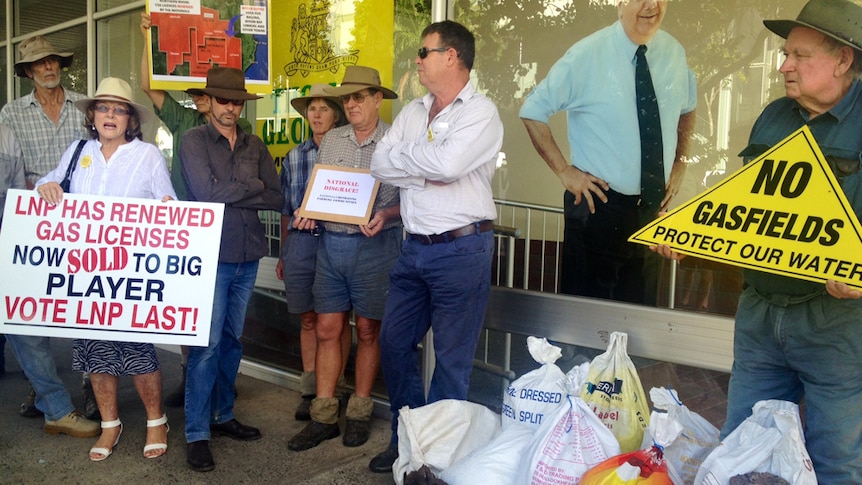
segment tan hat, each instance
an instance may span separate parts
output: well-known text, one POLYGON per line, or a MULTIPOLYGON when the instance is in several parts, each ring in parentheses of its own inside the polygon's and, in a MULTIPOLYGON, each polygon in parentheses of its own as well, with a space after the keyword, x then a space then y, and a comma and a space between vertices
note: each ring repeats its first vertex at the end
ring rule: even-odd
POLYGON ((73 58, 73 54, 68 52, 58 52, 47 39, 42 36, 34 36, 23 41, 18 45, 20 60, 14 64, 14 68, 17 75, 24 78, 28 77, 24 69, 32 63, 53 55, 60 57, 60 64, 61 68, 67 68, 72 64, 73 58))
POLYGON ((347 66, 345 72, 343 80, 340 86, 336 87, 327 86, 323 89, 328 94, 336 96, 342 96, 354 93, 369 88, 373 88, 382 91, 384 99, 397 99, 398 95, 393 91, 380 85, 381 81, 378 71, 373 68, 362 66, 347 66))
POLYGON ((99 85, 94 97, 82 99, 74 102, 75 106, 85 114, 90 106, 97 101, 112 101, 125 103, 133 107, 142 125, 154 116, 152 110, 146 106, 132 101, 132 90, 129 84, 125 81, 118 78, 109 77, 102 80, 99 85))
MULTIPOLYGON (((307 118, 307 110, 308 106, 313 99, 320 98, 331 100, 343 113, 343 107, 340 98, 326 93, 324 89, 330 85, 327 84, 319 83, 311 86, 309 93, 305 96, 293 98, 290 102, 293 107, 304 117, 307 118)), ((346 119, 343 115, 341 119, 346 119)))
POLYGON ((787 38, 791 30, 798 26, 807 27, 818 31, 857 50, 862 52, 862 5, 856 0, 810 0, 803 8, 795 20, 763 20, 764 25, 770 30, 783 38, 787 38))
MULTIPOLYGON (((206 85, 201 91, 205 94, 212 96, 233 100, 253 100, 260 99, 263 97, 246 92, 244 72, 240 69, 223 67, 213 67, 208 71, 206 85)), ((200 94, 198 93, 190 92, 189 94, 200 94)))

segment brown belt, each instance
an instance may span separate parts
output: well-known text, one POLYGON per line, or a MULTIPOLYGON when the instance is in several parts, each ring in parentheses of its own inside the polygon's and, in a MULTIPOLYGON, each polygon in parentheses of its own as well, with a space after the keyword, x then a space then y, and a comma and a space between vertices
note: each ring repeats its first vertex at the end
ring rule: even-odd
POLYGON ((461 237, 477 234, 493 230, 493 221, 486 220, 473 223, 457 229, 452 230, 439 234, 426 235, 407 233, 407 237, 426 245, 447 243, 461 237))

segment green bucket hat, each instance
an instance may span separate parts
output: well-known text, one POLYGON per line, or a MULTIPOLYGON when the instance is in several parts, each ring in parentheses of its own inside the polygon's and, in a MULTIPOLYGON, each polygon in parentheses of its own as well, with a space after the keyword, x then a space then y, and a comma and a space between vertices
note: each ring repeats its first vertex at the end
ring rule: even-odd
POLYGON ((786 38, 794 27, 800 26, 810 28, 818 31, 861 52, 862 52, 862 4, 857 0, 810 0, 803 8, 795 20, 763 20, 764 26, 781 37, 786 38))

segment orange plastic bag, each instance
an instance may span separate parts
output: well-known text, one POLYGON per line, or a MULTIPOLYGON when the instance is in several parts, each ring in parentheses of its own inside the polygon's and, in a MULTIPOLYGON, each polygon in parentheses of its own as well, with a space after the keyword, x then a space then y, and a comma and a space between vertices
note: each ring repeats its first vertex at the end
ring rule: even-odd
POLYGON ((603 462, 586 472, 580 480, 579 485, 672 485, 661 451, 656 445, 649 448, 615 456, 603 462))

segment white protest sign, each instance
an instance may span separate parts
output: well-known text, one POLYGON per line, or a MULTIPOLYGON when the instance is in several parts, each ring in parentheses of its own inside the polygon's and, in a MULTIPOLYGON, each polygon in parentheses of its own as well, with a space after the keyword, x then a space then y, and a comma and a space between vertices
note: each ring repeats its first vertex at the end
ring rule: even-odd
POLYGON ((7 197, 0 240, 0 269, 6 280, 0 287, 3 309, 0 333, 201 346, 208 345, 210 323, 223 215, 223 204, 153 200, 72 194, 65 194, 62 203, 50 206, 33 191, 9 190, 7 197))

